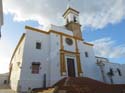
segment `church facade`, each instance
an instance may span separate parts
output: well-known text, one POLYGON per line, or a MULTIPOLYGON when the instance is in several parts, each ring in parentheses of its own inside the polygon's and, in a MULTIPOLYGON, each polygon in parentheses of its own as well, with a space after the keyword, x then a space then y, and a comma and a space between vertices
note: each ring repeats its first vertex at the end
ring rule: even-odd
MULTIPOLYGON (((66 22, 65 26, 58 26, 52 25, 50 26, 48 31, 44 31, 39 29, 28 26, 25 26, 26 33, 23 34, 17 46, 16 47, 11 59, 10 66, 10 71, 9 75, 10 85, 13 90, 18 91, 28 91, 29 89, 50 87, 51 86, 61 79, 65 77, 87 77, 104 82, 109 83, 125 83, 125 79, 124 81, 125 76, 121 75, 120 77, 122 80, 120 81, 115 81, 120 78, 117 76, 114 80, 113 76, 107 77, 108 68, 110 71, 110 67, 105 67, 110 64, 107 59, 95 56, 93 48, 94 45, 84 41, 84 38, 82 38, 81 26, 79 20, 79 13, 78 11, 74 9, 69 7, 63 15, 64 18, 66 22)), ((119 75, 125 73, 120 70, 117 69, 117 66, 116 68, 119 75)))

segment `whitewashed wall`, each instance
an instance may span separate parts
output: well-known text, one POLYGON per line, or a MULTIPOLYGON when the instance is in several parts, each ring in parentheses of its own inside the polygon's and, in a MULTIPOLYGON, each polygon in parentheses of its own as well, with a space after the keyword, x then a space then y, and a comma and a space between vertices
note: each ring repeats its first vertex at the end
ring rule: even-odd
POLYGON ((49 38, 47 34, 39 33, 40 32, 28 31, 27 29, 26 36, 24 51, 24 54, 22 66, 20 81, 21 90, 23 91, 27 91, 29 87, 30 88, 36 88, 43 87, 43 77, 45 73, 46 75, 48 80, 48 62, 49 52, 48 54, 49 50, 49 41, 48 43, 49 38), (31 70, 32 62, 40 62, 41 64, 40 66, 41 70, 40 68, 40 73, 38 74, 32 74, 32 68, 31 70), (40 49, 36 49, 36 42, 41 42, 42 46, 42 48, 40 49))
POLYGON ((60 48, 60 35, 59 35, 52 33, 50 35, 50 78, 51 76, 50 81, 51 79, 50 85, 52 85, 57 82, 57 81, 61 79, 60 72, 60 50, 59 52, 60 48))
POLYGON ((111 63, 107 63, 109 62, 105 63, 105 65, 104 69, 107 82, 110 83, 109 77, 108 77, 107 73, 109 72, 110 68, 112 68, 114 73, 114 76, 112 76, 113 82, 115 84, 125 84, 125 78, 124 74, 125 74, 124 70, 125 68, 123 68, 121 64, 111 63), (122 75, 120 77, 117 70, 117 68, 120 69, 122 75))
POLYGON ((20 79, 20 75, 22 62, 23 58, 22 60, 23 56, 23 53, 24 49, 23 51, 25 41, 25 37, 19 46, 13 58, 11 63, 12 65, 12 67, 10 79, 10 85, 13 90, 17 90, 18 88, 18 83, 20 79))
POLYGON ((116 84, 125 84, 125 65, 116 63, 112 63, 107 60, 104 58, 100 58, 102 57, 98 58, 97 57, 98 61, 101 61, 104 65, 103 69, 104 71, 104 75, 106 79, 107 80, 104 82, 108 83, 112 83, 111 82, 110 78, 107 73, 111 70, 109 69, 112 68, 114 75, 112 77, 113 83, 116 84), (122 75, 120 76, 117 70, 118 69, 120 69, 122 75))
MULTIPOLYGON (((11 77, 11 85, 12 89, 17 90, 17 86, 21 91, 26 91, 30 88, 39 88, 43 87, 43 83, 44 79, 43 78, 46 73, 46 85, 47 87, 52 85, 54 84, 61 79, 65 77, 63 76, 61 76, 60 69, 60 46, 61 44, 60 39, 60 35, 56 33, 50 32, 50 34, 47 34, 33 31, 27 30, 26 32, 25 41, 25 45, 23 40, 16 52, 14 57, 12 61, 13 65, 11 77), (32 62, 39 62, 41 63, 40 68, 40 73, 38 74, 32 74, 32 68, 31 70, 32 62), (40 49, 36 49, 36 42, 41 42, 42 46, 42 48, 40 49), (21 62, 20 66, 22 66, 20 68, 18 67, 16 62, 21 62), (20 54, 19 52, 18 50, 20 50, 20 54)), ((83 72, 83 77, 88 77, 96 80, 103 81, 102 75, 99 67, 97 64, 97 60, 94 53, 93 47, 89 45, 83 43, 83 41, 79 40, 77 40, 79 52, 80 52, 80 56, 81 64, 83 72), (89 53, 88 54, 88 57, 85 57, 85 52, 89 53)), ((68 36, 63 36, 63 40, 64 50, 75 52, 76 52, 75 40, 72 37, 73 41, 73 45, 71 46, 67 45, 65 41, 65 40, 67 37, 68 36)), ((125 76, 125 65, 123 68, 122 66, 122 72, 124 75, 121 77, 120 78, 117 74, 115 77, 113 77, 115 83, 121 83, 125 82, 124 80, 125 76)), ((104 64, 106 65, 104 69, 107 82, 109 82, 109 80, 106 74, 109 68, 111 67, 115 69, 116 68, 121 67, 121 65, 118 65, 106 63, 104 64)), ((67 57, 70 57, 75 59, 75 66, 76 76, 77 74, 77 64, 76 59, 74 54, 65 54, 65 59, 66 61, 67 57)), ((59 28, 61 27, 56 28, 54 25, 51 30, 59 31, 63 31, 64 28, 59 28)), ((64 33, 66 33, 73 34, 67 30, 64 30, 64 33)), ((66 76, 68 76, 67 65, 66 67, 66 76)))
POLYGON ((78 44, 79 45, 80 57, 82 65, 83 73, 83 77, 87 77, 92 78, 97 80, 101 80, 102 78, 101 79, 101 74, 99 70, 99 68, 96 64, 96 60, 94 52, 93 47, 85 44, 81 41, 79 41, 78 44), (85 57, 85 52, 89 53, 88 54, 88 57, 85 57))

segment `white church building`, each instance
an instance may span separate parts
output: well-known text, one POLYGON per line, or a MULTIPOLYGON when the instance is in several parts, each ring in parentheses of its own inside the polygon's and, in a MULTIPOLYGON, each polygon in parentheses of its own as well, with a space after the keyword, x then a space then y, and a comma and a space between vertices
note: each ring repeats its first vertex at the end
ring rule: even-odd
POLYGON ((9 75, 10 85, 13 90, 18 91, 27 91, 28 89, 49 87, 51 86, 61 79, 65 77, 87 77, 104 82, 108 83, 119 84, 125 83, 125 65, 115 64, 109 62, 108 59, 100 57, 96 57, 94 53, 93 44, 86 42, 82 36, 81 27, 79 20, 79 11, 76 10, 70 7, 64 12, 63 16, 66 22, 67 23, 63 26, 59 26, 51 25, 48 30, 49 31, 44 31, 39 29, 28 26, 24 26, 26 31, 22 36, 17 45, 11 59, 10 66, 10 71, 9 75))

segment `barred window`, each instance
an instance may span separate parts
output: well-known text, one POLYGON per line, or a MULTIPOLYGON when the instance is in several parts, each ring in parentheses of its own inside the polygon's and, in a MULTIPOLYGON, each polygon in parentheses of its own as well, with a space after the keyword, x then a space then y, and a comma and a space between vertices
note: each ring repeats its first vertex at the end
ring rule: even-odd
POLYGON ((119 76, 122 76, 120 69, 117 68, 117 69, 119 76))
POLYGON ((40 67, 40 63, 37 63, 33 62, 32 65, 32 74, 39 74, 40 67))
POLYGON ((41 49, 41 42, 36 42, 36 49, 41 49))
POLYGON ((88 54, 88 52, 85 52, 85 57, 89 57, 88 54))

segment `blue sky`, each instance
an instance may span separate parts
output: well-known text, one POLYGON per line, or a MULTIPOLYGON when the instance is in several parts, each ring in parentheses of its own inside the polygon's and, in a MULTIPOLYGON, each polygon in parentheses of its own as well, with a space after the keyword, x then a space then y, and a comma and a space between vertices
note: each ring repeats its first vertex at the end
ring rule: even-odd
MULTIPOLYGON (((82 27, 83 31, 83 37, 85 41, 93 43, 95 46, 94 45, 95 54, 98 56, 106 57, 110 59, 111 62, 121 63, 125 63, 125 39, 124 34, 125 36, 125 8, 124 4, 125 4, 124 0, 111 0, 108 2, 104 0, 100 0, 98 3, 94 3, 99 0, 92 0, 94 1, 89 0, 85 0, 81 1, 82 0, 74 0, 76 1, 71 0, 71 5, 76 9, 80 11, 80 20, 82 27)), ((21 36, 25 31, 25 25, 27 25, 35 27, 41 27, 45 26, 49 24, 62 25, 64 25, 64 21, 62 17, 62 15, 66 9, 67 5, 67 1, 65 2, 62 0, 53 0, 53 2, 49 0, 38 0, 38 3, 34 0, 30 1, 16 0, 5 0, 3 1, 4 9, 4 24, 2 28, 2 37, 0 41, 0 55, 1 63, 0 68, 0 73, 8 71, 8 65, 13 52, 21 36), (43 4, 42 6, 40 5, 43 4)))
POLYGON ((99 29, 95 30, 97 29, 93 29, 89 27, 87 27, 85 28, 85 32, 83 33, 83 37, 86 37, 86 40, 92 41, 93 40, 104 37, 110 37, 118 42, 116 43, 119 44, 124 44, 125 40, 125 20, 120 21, 122 22, 117 23, 112 25, 113 24, 108 24, 107 26, 102 29, 99 29))
POLYGON ((0 55, 1 62, 0 65, 1 63, 0 68, 0 73, 3 73, 8 71, 8 68, 11 57, 16 46, 22 34, 25 33, 25 25, 29 25, 34 27, 38 26, 38 22, 34 21, 29 21, 21 22, 13 21, 13 15, 9 14, 5 14, 4 17, 4 25, 2 27, 2 37, 0 43, 1 41, 0 46, 0 52, 1 50, 0 55))
MULTIPOLYGON (((84 31, 83 36, 85 39, 85 40, 90 42, 91 41, 97 40, 103 38, 111 38, 112 41, 115 41, 115 45, 117 45, 113 47, 120 46, 121 44, 124 48, 125 46, 125 20, 120 21, 122 22, 117 23, 112 25, 113 24, 108 24, 107 26, 102 29, 93 29, 89 27, 86 27, 84 31)), ((117 63, 125 64, 125 56, 118 56, 118 59, 117 57, 111 58, 109 56, 109 55, 105 56, 102 57, 106 57, 110 59, 110 62, 111 61, 117 63)), ((112 53, 115 51, 111 51, 112 53)), ((95 44, 96 46, 96 43, 95 44)))

